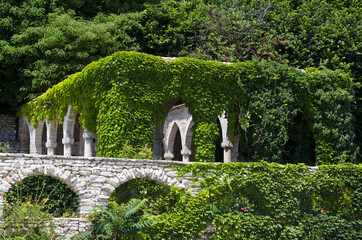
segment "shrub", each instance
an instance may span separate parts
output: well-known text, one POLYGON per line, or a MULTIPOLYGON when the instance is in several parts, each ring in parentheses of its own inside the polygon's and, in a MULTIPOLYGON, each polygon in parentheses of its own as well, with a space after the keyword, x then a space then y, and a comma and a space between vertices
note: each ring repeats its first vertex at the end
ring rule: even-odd
POLYGON ((37 204, 33 204, 29 202, 25 202, 18 205, 11 206, 11 212, 10 212, 2 217, 3 222, 0 227, 0 231, 1 237, 6 239, 8 238, 32 240, 34 239, 41 240, 48 240, 55 239, 56 235, 53 226, 52 217, 50 214, 43 212, 43 206, 37 204))

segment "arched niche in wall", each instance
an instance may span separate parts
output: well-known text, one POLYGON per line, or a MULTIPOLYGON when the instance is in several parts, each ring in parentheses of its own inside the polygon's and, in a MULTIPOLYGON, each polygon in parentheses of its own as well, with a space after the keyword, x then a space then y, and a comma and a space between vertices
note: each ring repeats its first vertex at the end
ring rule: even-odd
POLYGON ((20 152, 23 153, 28 154, 29 152, 29 143, 30 145, 29 138, 29 131, 28 122, 25 116, 19 116, 19 120, 18 118, 19 123, 18 138, 20 142, 20 152))
POLYGON ((215 141, 215 149, 214 162, 224 162, 224 150, 222 146, 223 138, 222 130, 221 125, 219 119, 217 119, 216 122, 218 127, 219 133, 219 135, 215 141))
POLYGON ((41 210, 51 214, 55 217, 61 217, 65 216, 72 217, 76 217, 79 209, 79 199, 72 186, 67 184, 60 178, 48 175, 38 173, 38 174, 27 176, 12 184, 11 187, 4 192, 1 201, 7 203, 4 207, 2 213, 7 214, 11 212, 13 207, 20 203, 30 201, 33 203, 43 206, 41 210))

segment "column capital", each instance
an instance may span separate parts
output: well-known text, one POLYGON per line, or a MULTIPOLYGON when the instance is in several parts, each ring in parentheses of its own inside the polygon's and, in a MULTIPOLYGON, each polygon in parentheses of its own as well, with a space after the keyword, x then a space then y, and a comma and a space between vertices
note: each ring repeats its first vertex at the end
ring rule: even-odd
POLYGON ((74 139, 72 138, 66 137, 62 139, 62 143, 65 145, 69 144, 73 145, 74 143, 74 139))
POLYGON ((47 141, 45 144, 46 148, 56 148, 57 146, 57 142, 53 141, 47 141))
POLYGON ((233 146, 233 144, 229 141, 228 140, 225 140, 221 143, 221 147, 224 148, 232 148, 233 146))
POLYGON ((85 129, 83 133, 83 138, 86 139, 94 139, 95 138, 95 134, 92 133, 85 129))
POLYGON ((168 151, 164 153, 164 158, 167 160, 172 160, 174 158, 174 154, 169 151, 168 151))
POLYGON ((190 150, 186 148, 187 149, 182 149, 181 151, 181 155, 186 156, 184 155, 190 156, 191 154, 191 150, 190 150))

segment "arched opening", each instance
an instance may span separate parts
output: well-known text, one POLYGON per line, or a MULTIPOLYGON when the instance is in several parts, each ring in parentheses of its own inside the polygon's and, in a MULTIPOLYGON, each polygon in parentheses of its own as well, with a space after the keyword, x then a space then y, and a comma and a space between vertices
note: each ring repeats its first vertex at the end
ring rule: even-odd
POLYGON ((181 151, 182 148, 181 137, 178 124, 174 121, 170 123, 168 123, 166 132, 165 133, 165 140, 164 138, 165 144, 165 153, 166 151, 165 159, 172 160, 170 159, 177 160, 182 160, 181 151), (168 157, 167 154, 171 154, 168 157), (177 156, 174 155, 176 154, 177 156))
POLYGON ((174 157, 173 159, 177 161, 182 161, 182 157, 181 153, 182 147, 181 134, 179 129, 178 127, 175 137, 173 147, 173 151, 174 157))
POLYGON ((60 124, 57 129, 56 137, 57 147, 55 149, 55 155, 63 155, 64 148, 63 147, 62 141, 63 135, 63 126, 64 125, 60 124))
POLYGON ((37 175, 28 177, 14 184, 4 195, 4 215, 10 214, 14 207, 18 206, 22 203, 27 202, 32 204, 41 206, 43 211, 51 214, 55 217, 77 217, 77 210, 79 206, 78 197, 70 187, 60 180, 46 175, 37 175))
POLYGON ((189 156, 189 160, 190 162, 194 162, 196 161, 195 158, 196 149, 193 137, 192 127, 194 124, 191 120, 187 128, 185 140, 185 145, 190 151, 191 149, 191 155, 189 156))
POLYGON ((75 118, 74 129, 74 144, 72 150, 72 156, 83 156, 84 154, 84 143, 82 135, 83 135, 83 129, 82 125, 79 120, 79 114, 77 114, 75 118))
POLYGON ((295 164, 300 163, 304 163, 310 166, 316 166, 316 156, 315 152, 316 144, 313 135, 312 131, 310 131, 308 126, 306 117, 301 113, 303 112, 298 112, 291 125, 288 132, 288 140, 285 145, 285 149, 282 164, 289 163, 293 163, 295 164))
POLYGON ((46 140, 47 142, 47 133, 46 124, 44 123, 42 132, 41 143, 41 154, 43 155, 47 155, 46 140))
POLYGON ((29 152, 29 129, 27 121, 25 117, 24 116, 20 116, 19 119, 19 127, 18 138, 20 142, 20 152, 28 154, 29 152))
POLYGON ((143 179, 132 179, 116 188, 116 190, 110 195, 109 201, 113 201, 120 205, 128 203, 132 199, 141 199, 139 200, 147 199, 147 211, 152 214, 159 214, 163 213, 172 209, 174 205, 178 202, 182 195, 182 191, 177 191, 169 186, 161 184, 151 180, 143 179))
POLYGON ((222 147, 222 139, 223 141, 222 135, 223 137, 222 132, 221 125, 219 120, 217 120, 217 125, 219 132, 219 134, 216 140, 215 141, 215 154, 214 161, 217 162, 224 162, 224 149, 222 147))
POLYGON ((163 125, 163 130, 164 137, 163 141, 164 145, 163 155, 165 159, 171 159, 179 161, 183 161, 187 162, 194 159, 194 155, 195 151, 191 151, 192 149, 192 132, 190 131, 190 127, 192 124, 192 116, 188 112, 186 105, 179 99, 176 99, 172 102, 173 106, 168 106, 168 112, 163 125))

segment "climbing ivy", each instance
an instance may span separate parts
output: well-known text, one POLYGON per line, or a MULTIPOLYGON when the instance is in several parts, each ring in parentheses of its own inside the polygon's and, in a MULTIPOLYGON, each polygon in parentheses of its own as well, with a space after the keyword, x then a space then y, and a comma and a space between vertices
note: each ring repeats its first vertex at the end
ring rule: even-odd
POLYGON ((358 150, 354 144, 353 116, 351 107, 354 100, 353 82, 349 75, 340 70, 316 69, 310 68, 303 71, 274 62, 254 61, 231 64, 187 58, 179 58, 167 62, 159 57, 137 52, 117 52, 112 55, 90 64, 80 72, 72 75, 23 107, 22 111, 35 125, 38 119, 52 119, 56 117, 62 123, 68 104, 72 105, 84 127, 98 134, 98 155, 109 157, 122 157, 122 146, 126 143, 134 147, 136 153, 146 145, 151 146, 155 122, 165 118, 167 103, 174 99, 180 99, 186 104, 195 124, 193 128, 195 134, 196 156, 197 161, 212 161, 215 150, 214 140, 219 136, 216 120, 224 111, 229 121, 230 137, 241 135, 243 149, 241 151, 249 161, 290 162, 299 162, 324 164, 361 161, 357 158, 358 150), (303 126, 313 142, 314 148, 307 148, 315 153, 307 156, 315 156, 315 160, 307 159, 303 154, 293 154, 301 151, 304 135, 293 137, 289 134, 304 134, 304 131, 294 131, 296 123, 303 126))
POLYGON ((156 217, 156 221, 147 232, 154 238, 161 239, 195 239, 203 234, 207 234, 210 239, 361 239, 362 216, 360 203, 362 194, 360 185, 362 174, 362 166, 353 164, 323 165, 313 171, 303 164, 296 165, 294 164, 282 165, 263 162, 245 163, 203 164, 199 163, 180 166, 176 166, 181 176, 190 172, 195 178, 196 187, 201 187, 202 191, 195 196, 188 196, 178 203, 174 209, 156 217))

